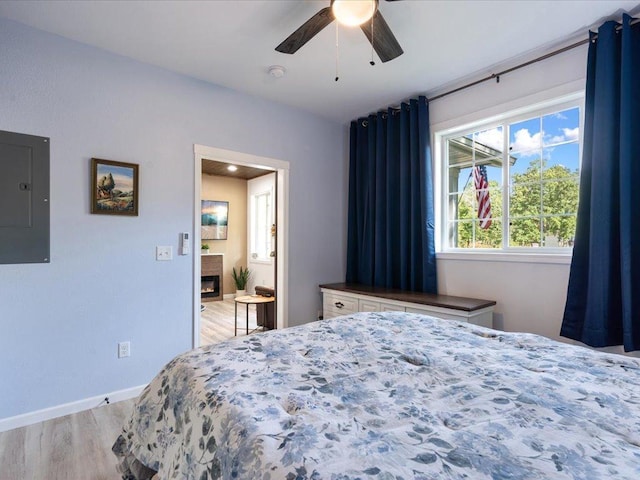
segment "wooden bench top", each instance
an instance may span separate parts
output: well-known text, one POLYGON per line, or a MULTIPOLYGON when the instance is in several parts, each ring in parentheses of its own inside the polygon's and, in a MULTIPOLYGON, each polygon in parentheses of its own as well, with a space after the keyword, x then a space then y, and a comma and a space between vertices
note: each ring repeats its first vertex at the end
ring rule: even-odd
POLYGON ((471 312, 495 305, 497 301, 462 297, 415 292, 356 284, 342 283, 333 283, 331 284, 321 284, 319 288, 358 294, 374 296, 379 298, 404 302, 420 304, 471 312))

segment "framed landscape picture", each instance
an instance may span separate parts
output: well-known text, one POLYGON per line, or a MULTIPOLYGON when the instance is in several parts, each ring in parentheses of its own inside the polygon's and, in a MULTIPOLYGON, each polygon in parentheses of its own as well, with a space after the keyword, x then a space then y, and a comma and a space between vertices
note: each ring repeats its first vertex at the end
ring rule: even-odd
POLYGON ((226 240, 228 227, 228 214, 229 202, 225 201, 205 200, 201 200, 201 238, 208 240, 226 240))
POLYGON ((138 216, 138 164, 91 158, 91 213, 98 214, 121 215, 138 216))

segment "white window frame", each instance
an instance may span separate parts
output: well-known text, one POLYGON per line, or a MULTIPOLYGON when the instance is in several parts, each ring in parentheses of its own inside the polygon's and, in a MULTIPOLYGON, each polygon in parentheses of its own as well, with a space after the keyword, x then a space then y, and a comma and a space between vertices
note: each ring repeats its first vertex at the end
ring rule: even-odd
MULTIPOLYGON (((512 247, 508 245, 508 232, 503 226, 503 248, 457 248, 448 246, 448 202, 449 188, 448 181, 447 140, 456 136, 463 135, 471 131, 480 131, 504 125, 505 146, 510 145, 506 125, 558 111, 576 107, 580 108, 579 123, 580 132, 579 147, 579 157, 581 163, 582 156, 584 124, 584 90, 535 103, 488 117, 460 124, 437 131, 434 136, 435 205, 436 209, 436 253, 438 259, 551 263, 570 264, 572 247, 512 247)), ((502 188, 503 216, 508 213, 509 197, 509 184, 508 171, 505 167, 502 172, 503 177, 502 188)))

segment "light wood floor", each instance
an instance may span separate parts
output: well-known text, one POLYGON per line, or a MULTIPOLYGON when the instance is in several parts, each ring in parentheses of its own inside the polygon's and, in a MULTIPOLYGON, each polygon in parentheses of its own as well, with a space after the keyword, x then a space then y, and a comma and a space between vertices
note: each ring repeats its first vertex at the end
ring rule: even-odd
MULTIPOLYGON (((234 313, 235 303, 234 299, 226 299, 221 301, 207 301, 202 303, 206 308, 201 312, 200 323, 200 345, 202 346, 220 342, 234 337, 234 313)), ((246 305, 238 304, 238 336, 246 335, 246 305)), ((256 305, 249 305, 249 329, 250 331, 256 328, 256 305)))
MULTIPOLYGON (((0 433, 0 480, 121 480, 116 468, 117 462, 111 448, 132 410, 135 399, 131 399, 59 418, 0 433)), ((217 343, 234 337, 234 299, 202 303, 207 307, 201 314, 201 345, 217 343)), ((238 305, 238 336, 246 335, 246 310, 244 305, 238 305)), ((256 329, 256 307, 252 304, 249 308, 249 330, 256 329)))
POLYGON ((0 480, 121 480, 120 476, 116 469, 117 462, 111 448, 133 408, 134 399, 131 399, 5 432, 0 433, 0 480))

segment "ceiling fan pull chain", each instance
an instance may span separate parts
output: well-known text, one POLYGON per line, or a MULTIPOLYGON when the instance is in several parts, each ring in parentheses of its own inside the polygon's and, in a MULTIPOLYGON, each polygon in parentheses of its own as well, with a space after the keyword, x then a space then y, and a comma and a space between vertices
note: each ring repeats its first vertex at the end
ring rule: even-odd
POLYGON ((336 22, 336 72, 335 81, 337 82, 339 79, 339 34, 338 36, 339 28, 339 22, 336 22))
POLYGON ((371 58, 370 65, 373 66, 375 65, 374 58, 374 21, 373 21, 375 14, 371 17, 371 58))

